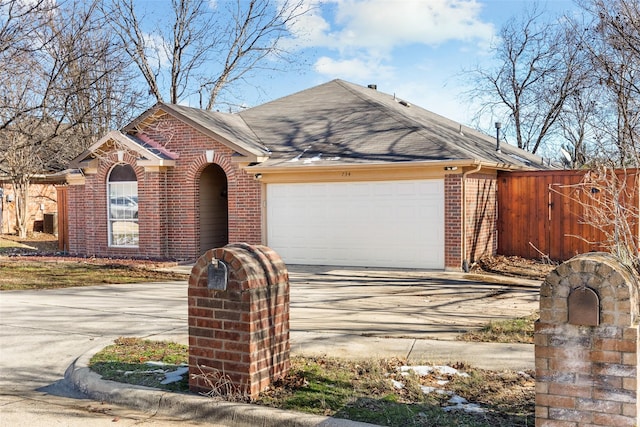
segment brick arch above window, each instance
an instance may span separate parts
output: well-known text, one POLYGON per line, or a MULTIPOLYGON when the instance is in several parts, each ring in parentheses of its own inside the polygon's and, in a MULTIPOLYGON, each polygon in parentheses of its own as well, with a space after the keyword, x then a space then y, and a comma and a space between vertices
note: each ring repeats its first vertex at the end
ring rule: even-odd
POLYGON ((103 177, 103 181, 106 182, 112 169, 116 166, 120 164, 126 164, 132 167, 135 172, 137 181, 141 181, 144 176, 144 168, 137 165, 136 162, 137 159, 129 153, 125 152, 124 156, 122 161, 119 161, 116 152, 110 154, 101 160, 97 170, 97 174, 99 177, 103 177))

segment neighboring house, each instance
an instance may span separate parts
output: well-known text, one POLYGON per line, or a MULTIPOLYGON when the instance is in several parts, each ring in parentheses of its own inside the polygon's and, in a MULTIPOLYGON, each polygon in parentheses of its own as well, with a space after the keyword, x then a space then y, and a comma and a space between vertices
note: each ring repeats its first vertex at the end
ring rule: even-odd
MULTIPOLYGON (((27 210, 27 223, 26 225, 27 233, 38 232, 47 232, 53 234, 57 234, 57 194, 56 185, 64 182, 65 177, 57 174, 52 174, 48 175, 38 175, 32 179, 29 188, 29 196, 27 210)), ((0 177, 0 234, 17 234, 16 219, 16 208, 15 204, 16 196, 13 186, 8 178, 4 177, 0 177)))
POLYGON ((541 158, 503 143, 497 152, 495 139, 370 87, 335 80, 236 114, 205 111, 177 105, 158 103, 120 131, 111 131, 77 158, 74 164, 82 172, 68 175, 69 252, 89 255, 164 258, 193 260, 208 249, 239 241, 265 244, 276 250, 288 264, 299 264, 458 269, 496 250, 496 171, 546 169, 541 158))

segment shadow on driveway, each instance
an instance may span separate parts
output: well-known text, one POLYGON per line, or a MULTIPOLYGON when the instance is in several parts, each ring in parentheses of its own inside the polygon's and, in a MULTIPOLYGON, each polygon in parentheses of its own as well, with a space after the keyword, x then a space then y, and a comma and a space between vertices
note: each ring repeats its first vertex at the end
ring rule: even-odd
POLYGON ((492 320, 514 318, 528 315, 538 309, 540 282, 529 280, 436 271, 427 271, 349 268, 318 266, 289 266, 291 289, 291 331, 323 332, 382 337, 403 337, 453 340, 459 333, 482 326, 492 320))

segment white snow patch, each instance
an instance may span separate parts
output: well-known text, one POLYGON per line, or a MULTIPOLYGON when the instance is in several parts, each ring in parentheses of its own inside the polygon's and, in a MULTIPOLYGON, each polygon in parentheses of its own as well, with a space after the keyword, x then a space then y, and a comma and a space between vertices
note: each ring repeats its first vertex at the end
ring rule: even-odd
POLYGON ((184 375, 188 373, 189 369, 188 366, 182 366, 184 367, 180 367, 174 371, 166 372, 165 375, 165 379, 160 383, 164 385, 181 381, 182 380, 184 375))
POLYGON ((446 412, 450 412, 456 410, 460 410, 464 411, 468 413, 483 413, 487 411, 477 404, 473 403, 469 403, 466 399, 458 395, 454 395, 447 401, 453 405, 442 408, 446 412))
MULTIPOLYGON (((164 374, 165 378, 161 383, 165 385, 176 382, 181 381, 183 377, 189 370, 188 366, 183 364, 178 366, 176 370, 158 368, 144 371, 125 371, 123 375, 142 374, 164 374)), ((175 365, 167 364, 163 362, 155 361, 149 361, 145 362, 146 365, 162 367, 175 367, 175 365)))
POLYGON ((421 386, 421 389, 424 394, 429 394, 436 391, 437 390, 435 387, 427 386, 421 386))
POLYGON ((315 162, 320 161, 322 156, 322 153, 319 154, 311 158, 307 159, 306 159, 302 162, 305 164, 309 164, 315 162))
POLYGON ((393 383, 394 388, 398 389, 402 389, 404 388, 404 384, 401 382, 396 380, 392 380, 392 385, 393 383))
POLYGON ((413 372, 419 376, 426 376, 434 372, 441 375, 457 375, 463 377, 469 377, 469 374, 460 371, 454 368, 447 366, 400 366, 400 371, 404 373, 413 372))
POLYGON ((466 403, 468 404, 458 404, 454 406, 448 406, 443 408, 444 412, 448 412, 456 410, 460 410, 464 411, 468 413, 485 413, 486 409, 483 408, 476 404, 470 403, 466 403))
POLYGON ((434 392, 441 395, 446 395, 450 396, 454 394, 452 391, 448 391, 443 389, 439 389, 434 387, 428 386, 421 386, 421 389, 424 394, 429 394, 434 392))
POLYGON ((125 376, 135 374, 153 374, 160 373, 164 374, 166 371, 162 369, 153 369, 155 370, 137 371, 125 371, 124 374, 125 376))
MULTIPOLYGON (((443 408, 444 411, 448 412, 456 410, 461 410, 470 413, 483 413, 487 410, 474 403, 469 403, 466 399, 453 393, 453 392, 429 386, 421 386, 421 390, 425 394, 435 393, 450 396, 448 403, 452 404, 443 408)), ((455 375, 463 377, 469 377, 469 374, 448 366, 401 366, 399 370, 403 376, 407 376, 411 371, 419 376, 427 376, 431 374, 440 375, 455 375)), ((401 382, 393 380, 395 388, 402 388, 405 386, 401 382)), ((437 385, 446 385, 449 381, 442 379, 437 381, 437 385)))
POLYGON ((469 402, 464 398, 460 396, 456 395, 455 395, 451 397, 448 402, 454 404, 465 404, 469 402))

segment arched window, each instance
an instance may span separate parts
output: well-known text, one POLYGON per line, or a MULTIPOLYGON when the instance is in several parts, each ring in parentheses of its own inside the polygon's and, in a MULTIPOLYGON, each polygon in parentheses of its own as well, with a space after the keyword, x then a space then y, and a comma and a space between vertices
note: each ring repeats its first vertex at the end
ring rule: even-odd
POLYGON ((108 216, 109 238, 109 246, 128 247, 137 247, 139 242, 138 221, 138 191, 137 178, 134 170, 130 165, 120 164, 113 167, 108 178, 108 216))

